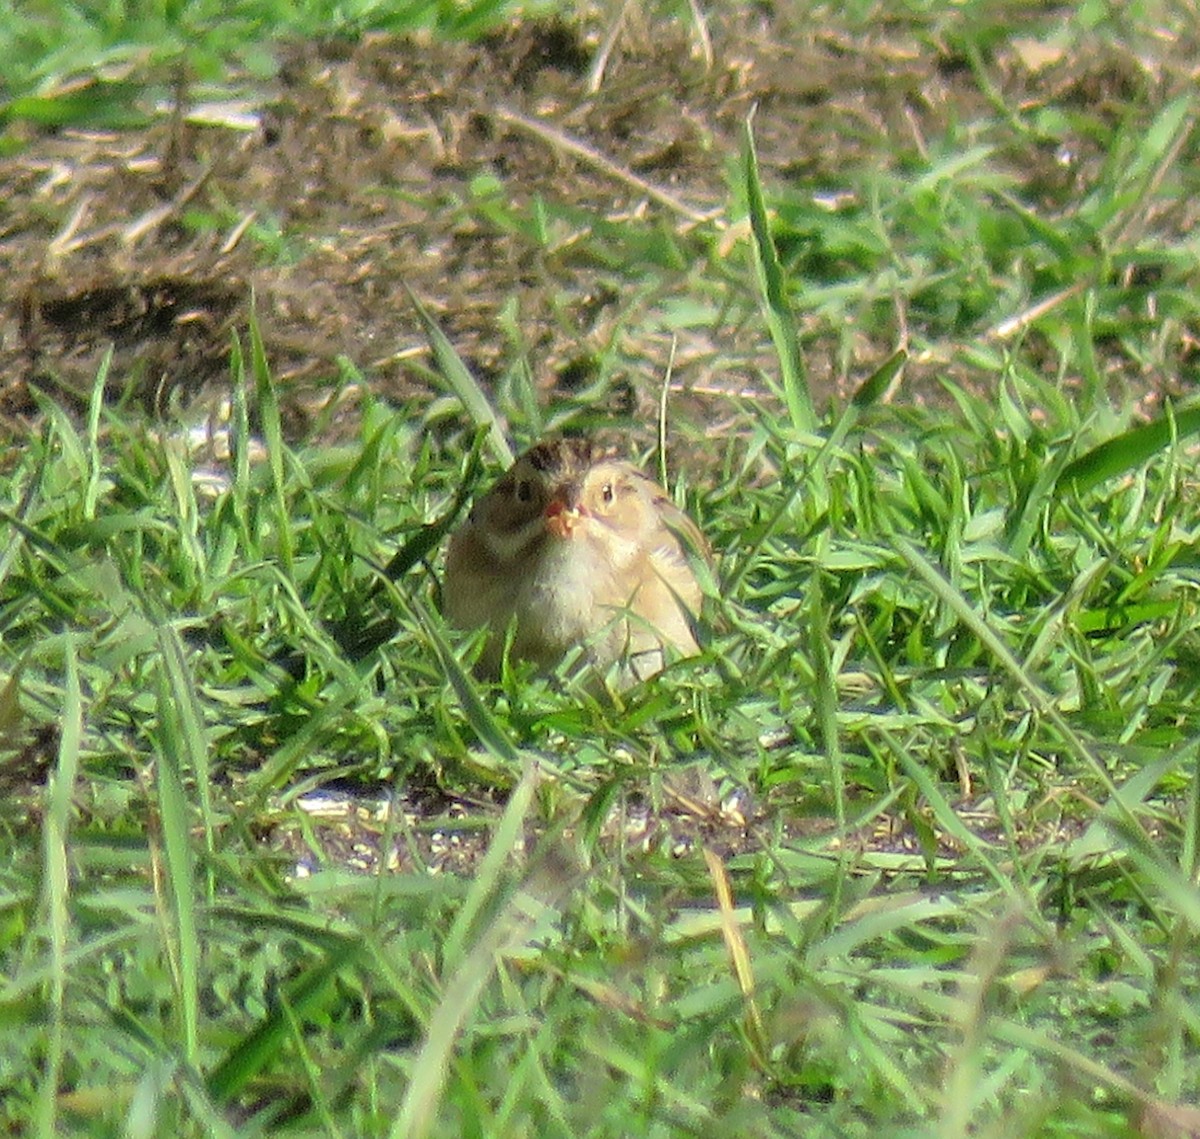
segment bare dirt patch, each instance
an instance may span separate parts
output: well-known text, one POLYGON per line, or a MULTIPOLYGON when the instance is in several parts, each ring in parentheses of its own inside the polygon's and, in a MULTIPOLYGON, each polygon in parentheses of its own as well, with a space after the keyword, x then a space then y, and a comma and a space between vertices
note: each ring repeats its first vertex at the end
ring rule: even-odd
MULTIPOLYGON (((632 377, 661 375, 667 340, 660 311, 666 298, 687 296, 720 243, 745 121, 751 110, 767 185, 837 191, 846 166, 902 163, 946 129, 994 111, 953 43, 885 25, 857 37, 741 5, 711 21, 707 47, 696 26, 629 19, 597 73, 602 30, 532 22, 469 44, 380 37, 286 48, 277 79, 266 88, 230 81, 247 99, 214 107, 190 93, 177 114, 165 107, 138 130, 28 132, 19 151, 0 165, 0 271, 8 283, 0 327, 3 407, 12 415, 29 411, 29 385, 86 393, 106 347, 115 345, 114 379, 156 410, 226 384, 230 331, 244 328, 252 288, 272 365, 300 430, 349 360, 380 393, 402 399, 422 393, 420 333, 403 292, 408 285, 438 314, 459 350, 487 380, 523 352, 543 389, 580 387, 615 343, 632 377), (633 218, 646 239, 631 281, 624 248, 604 257, 604 224, 633 218), (530 233, 528 208, 540 200, 551 209, 551 233, 530 233)), ((1131 85, 1165 81, 1129 49, 1101 44, 1088 59, 1048 59, 1007 43, 987 62, 1013 105, 1052 98, 1120 111, 1131 85)), ((698 390, 750 382, 769 358, 749 296, 746 311, 730 313, 682 341, 677 377, 698 390)), ((1044 199, 1070 194, 1090 155, 1084 138, 1072 164, 1020 155, 1030 193, 1044 199)), ((814 379, 828 386, 846 378, 832 341, 808 345, 814 379)), ((865 367, 877 362, 893 343, 861 345, 865 367)))

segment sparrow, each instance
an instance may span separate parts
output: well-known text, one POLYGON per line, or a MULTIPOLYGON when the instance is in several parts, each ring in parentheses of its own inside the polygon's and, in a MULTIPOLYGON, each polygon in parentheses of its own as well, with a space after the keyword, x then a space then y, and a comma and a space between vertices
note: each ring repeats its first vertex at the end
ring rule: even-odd
POLYGON ((533 445, 476 503, 449 543, 443 586, 443 611, 452 626, 489 630, 479 666, 490 675, 498 674, 508 629, 512 627, 511 655, 551 671, 571 651, 582 646, 587 660, 602 671, 619 662, 622 685, 646 678, 662 669, 666 650, 685 656, 699 652, 690 617, 700 609, 701 591, 684 546, 707 558, 707 547, 697 525, 671 501, 666 492, 634 465, 616 458, 589 439, 564 436, 533 445))

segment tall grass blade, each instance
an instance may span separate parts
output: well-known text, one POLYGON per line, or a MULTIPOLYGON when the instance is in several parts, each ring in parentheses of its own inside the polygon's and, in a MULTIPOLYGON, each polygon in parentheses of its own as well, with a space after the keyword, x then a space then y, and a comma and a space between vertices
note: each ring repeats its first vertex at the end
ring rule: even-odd
POLYGON ((786 294, 786 280, 770 230, 770 224, 762 189, 752 128, 752 119, 747 118, 744 131, 744 150, 745 184, 755 257, 767 325, 780 365, 782 392, 793 429, 804 434, 811 434, 817 425, 800 349, 798 329, 786 294))
POLYGON ((158 672, 157 714, 158 718, 157 761, 155 765, 158 812, 165 855, 171 920, 167 924, 174 936, 174 944, 168 948, 174 966, 177 1001, 183 1024, 183 1052, 190 1064, 197 1058, 199 1013, 199 934, 196 916, 193 857, 190 840, 190 813, 185 787, 184 759, 189 747, 168 662, 171 652, 164 633, 160 633, 160 649, 163 659, 158 672))
POLYGON ((294 544, 291 529, 291 519, 286 500, 286 487, 284 463, 285 451, 279 402, 253 306, 252 305, 249 326, 251 346, 251 365, 255 380, 255 394, 271 473, 279 558, 289 578, 294 577, 294 544))
POLYGON ((824 598, 820 573, 814 571, 809 580, 808 615, 808 647, 815 676, 814 705, 832 790, 836 831, 840 837, 846 833, 846 794, 843 756, 837 719, 838 694, 834 672, 829 631, 833 618, 824 598))
POLYGON ((756 1065, 765 1069, 769 1064, 770 1044, 756 996, 754 974, 749 949, 733 904, 733 895, 727 869, 719 854, 706 846, 703 853, 716 898, 721 921, 722 936, 734 968, 735 976, 746 1005, 745 1031, 754 1053, 756 1065))
POLYGON ((58 759, 51 786, 43 833, 44 881, 43 903, 49 944, 50 1022, 43 1067, 44 1074, 38 1104, 38 1133, 47 1137, 56 1135, 57 1099, 65 1051, 66 1001, 67 996, 70 880, 68 868, 68 839, 83 733, 82 694, 75 643, 71 633, 63 635, 65 678, 58 759))
POLYGON ((520 766, 521 757, 501 723, 488 708, 475 682, 463 668, 452 648, 441 633, 436 621, 416 597, 406 597, 395 591, 401 602, 416 619, 433 648, 445 676, 458 697, 469 725, 487 750, 511 769, 520 766))
POLYGON ((176 714, 176 726, 180 732, 178 742, 194 779, 200 804, 205 852, 211 855, 214 847, 214 818, 211 794, 212 779, 209 761, 209 748, 204 732, 202 711, 194 680, 188 667, 183 644, 176 629, 167 625, 159 628, 159 646, 176 714))
POLYGON ((480 998, 497 965, 498 956, 505 946, 517 940, 532 921, 523 911, 521 894, 514 892, 479 931, 469 951, 464 952, 467 938, 479 912, 503 887, 501 871, 507 865, 520 838, 539 778, 535 762, 527 759, 521 779, 511 795, 467 901, 460 912, 445 946, 445 959, 453 971, 443 978, 442 1000, 429 1019, 425 1039, 413 1065, 408 1089, 391 1133, 392 1139, 421 1139, 430 1134, 443 1094, 454 1044, 480 998))
POLYGON ((246 365, 240 339, 234 334, 231 351, 232 409, 230 432, 230 444, 233 461, 232 493, 238 519, 243 532, 242 536, 248 550, 251 548, 247 522, 251 489, 250 477, 251 461, 250 400, 246 365))
POLYGON ((292 1017, 303 1019, 324 997, 335 978, 353 965, 361 954, 361 947, 349 939, 344 939, 344 944, 317 964, 305 970, 287 983, 279 1000, 256 1027, 234 1045, 210 1073, 207 1079, 208 1092, 219 1102, 228 1102, 277 1055, 290 1032, 289 1023, 292 1017))
POLYGON ((431 555, 441 544, 454 525, 474 490, 482 469, 482 449, 488 434, 486 426, 477 429, 475 438, 466 462, 464 476, 450 505, 442 515, 433 522, 420 526, 401 546, 386 565, 377 570, 381 579, 370 589, 362 603, 350 609, 346 616, 330 628, 330 633, 351 661, 360 661, 391 639, 401 627, 395 616, 380 617, 372 606, 387 582, 398 582, 411 569, 431 555))
POLYGON ((1196 434, 1200 429, 1200 405, 1177 409, 1168 407, 1163 415, 1147 424, 1136 427, 1102 443, 1068 463, 1057 479, 1056 492, 1072 492, 1081 495, 1109 479, 1143 466, 1170 444, 1196 434))
POLYGON ((1136 193, 1114 196, 1114 202, 1129 203, 1113 217, 1111 229, 1115 229, 1114 244, 1127 244, 1136 240, 1145 225, 1147 213, 1166 174, 1176 162, 1195 127, 1194 96, 1189 91, 1162 107, 1149 127, 1139 133, 1139 144, 1122 174, 1124 181, 1137 185, 1136 193))
POLYGON ((437 323, 412 291, 408 289, 408 294, 424 330, 439 371, 476 425, 488 427, 488 444, 497 461, 506 468, 512 464, 514 456, 502 429, 497 415, 488 398, 437 323))
POLYGON ((90 520, 94 518, 99 493, 102 465, 99 436, 100 419, 104 403, 105 391, 113 355, 113 348, 111 344, 106 351, 96 375, 89 402, 87 432, 88 475, 84 498, 83 510, 84 518, 90 520))
POLYGON ((13 521, 15 530, 22 540, 7 537, 0 552, 0 587, 3 587, 13 565, 24 547, 23 520, 28 517, 40 493, 53 452, 49 431, 44 430, 38 442, 38 457, 36 467, 21 495, 15 514, 11 515, 6 511, 0 510, 0 521, 13 521))

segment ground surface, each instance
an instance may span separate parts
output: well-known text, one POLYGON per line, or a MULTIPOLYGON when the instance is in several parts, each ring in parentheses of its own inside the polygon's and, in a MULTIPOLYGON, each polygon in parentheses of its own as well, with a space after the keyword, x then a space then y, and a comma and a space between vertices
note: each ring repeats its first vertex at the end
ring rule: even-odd
MULTIPOLYGON (((615 29, 532 22, 474 43, 381 37, 284 48, 277 78, 260 82, 233 75, 219 88, 185 84, 182 104, 142 102, 143 124, 50 132, 26 127, 22 146, 0 165, 0 271, 9 285, 0 318, 1 405, 12 429, 27 423, 39 387, 84 405, 108 346, 114 345, 113 396, 143 403, 151 415, 205 415, 228 389, 230 336, 244 332, 252 294, 293 436, 302 436, 334 395, 352 419, 358 375, 375 394, 399 403, 430 398, 425 340, 407 297, 410 288, 436 315, 454 345, 486 383, 524 359, 544 402, 575 394, 607 370, 609 408, 617 415, 654 407, 674 333, 679 339, 673 374, 683 412, 704 417, 719 433, 730 394, 758 398, 772 357, 752 291, 697 321, 685 313, 710 301, 728 260, 744 275, 748 257, 738 171, 746 121, 751 114, 765 186, 808 189, 830 211, 847 191, 842 171, 874 162, 893 171, 956 128, 966 149, 997 106, 980 80, 985 71, 1009 108, 1078 107, 1090 123, 1119 121, 1130 93, 1179 83, 1168 49, 1152 60, 1129 46, 1105 39, 1070 55, 1032 39, 1000 42, 985 60, 957 49, 953 29, 878 26, 855 35, 741 5, 706 25, 628 17, 605 54, 602 37, 615 29)), ((1050 212, 1071 202, 1105 158, 1100 141, 1081 131, 1068 146, 1034 142, 994 157, 1032 207, 1050 212)), ((805 357, 820 399, 844 393, 909 335, 906 308, 900 304, 887 332, 809 326, 805 357)), ((706 802, 671 800, 631 824, 635 842, 672 817, 655 841, 686 843, 701 829, 735 849, 754 839, 743 827, 753 803, 728 812, 711 795, 706 802)), ((352 803, 326 834, 336 860, 374 865, 381 824, 352 803)), ((442 848, 443 829, 424 825, 408 835, 426 863, 453 866, 483 849, 482 833, 442 848)), ((912 362, 905 395, 919 399, 957 362, 945 342, 912 362)), ((409 822, 459 818, 471 805, 414 799, 409 822)), ((963 338, 988 335, 987 314, 975 314, 963 338)), ((1191 221, 1183 216, 1158 222, 1183 232, 1191 221)), ((866 840, 889 846, 896 836, 876 833, 866 840)), ((285 838, 302 858, 306 839, 285 838)))
MULTIPOLYGON (((278 78, 257 83, 233 75, 223 90, 187 86, 182 119, 172 114, 169 86, 143 126, 116 130, 28 131, 24 147, 0 166, 0 270, 8 284, 0 329, 4 406, 18 417, 29 409, 29 384, 87 392, 109 342, 117 347, 112 373, 158 410, 227 384, 230 333, 243 325, 253 289, 269 355, 299 432, 352 364, 377 393, 401 399, 428 389, 418 364, 424 344, 404 291, 410 287, 438 315, 456 347, 486 380, 522 355, 543 392, 579 390, 614 353, 631 388, 617 385, 617 405, 645 397, 664 372, 670 331, 682 329, 674 375, 694 391, 757 389, 757 368, 770 365, 752 298, 703 322, 684 320, 681 310, 705 298, 696 273, 719 271, 726 254, 744 262, 736 168, 751 111, 766 187, 807 187, 832 209, 845 189, 842 170, 872 162, 897 170, 955 123, 967 149, 975 120, 994 111, 980 85, 980 66, 1011 107, 1077 107, 1095 121, 1117 121, 1131 92, 1179 81, 1164 53, 1149 61, 1134 47, 1098 40, 1083 55, 1029 42, 1002 42, 987 60, 970 61, 954 45, 952 15, 945 29, 878 26, 855 35, 741 5, 702 28, 681 21, 651 22, 629 14, 599 75, 593 72, 606 29, 534 23, 471 44, 379 38, 285 48, 278 78), (642 218, 640 250, 627 247, 629 218, 642 218)), ((1011 172, 1029 206, 1052 210, 1086 184, 1104 155, 1083 132, 1067 147, 1035 144, 1011 155, 1011 172)), ((818 390, 858 381, 907 334, 900 310, 890 344, 814 328, 807 363, 818 390)), ((936 358, 913 368, 908 390, 954 362, 936 358)))
POLYGON ((0 585, 0 1133, 176 1134, 925 1136, 1199 1136, 1200 566, 1200 268, 1196 0, 1039 6, 1024 0, 732 4, 713 0, 603 0, 469 42, 312 34, 320 19, 489 20, 507 0, 102 4, 41 0, 0 11, 0 585), (620 694, 563 674, 473 684, 463 665, 480 646, 436 619, 447 507, 504 464, 498 435, 471 451, 484 404, 499 410, 515 446, 557 426, 614 426, 702 525, 718 561, 698 630, 706 652, 620 694), (819 411, 778 401, 794 317, 819 411), (474 392, 408 298, 412 289, 484 383, 474 392), (235 386, 229 356, 259 328, 266 348, 235 386), (900 345, 909 355, 897 385, 861 384, 900 345), (657 409, 674 339, 666 448, 656 448, 657 409), (752 111, 767 211, 742 148, 752 111), (758 275, 754 257, 778 251, 785 273, 758 275), (443 395, 456 374, 473 410, 443 395))

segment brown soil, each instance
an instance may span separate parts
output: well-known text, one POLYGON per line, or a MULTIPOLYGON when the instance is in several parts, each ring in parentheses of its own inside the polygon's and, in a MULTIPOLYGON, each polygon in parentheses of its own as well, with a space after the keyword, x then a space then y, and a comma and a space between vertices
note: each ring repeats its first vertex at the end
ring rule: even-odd
MULTIPOLYGON (((9 285, 0 317, 0 410, 23 417, 34 385, 86 398, 107 347, 116 347, 110 382, 158 410, 227 388, 231 331, 244 332, 252 291, 268 354, 298 433, 353 366, 379 394, 399 400, 426 392, 423 340, 406 295, 408 287, 437 315, 456 347, 486 382, 524 353, 544 394, 575 390, 592 379, 598 355, 615 346, 631 377, 662 376, 669 342, 663 302, 697 295, 696 275, 734 244, 725 218, 739 214, 734 174, 751 111, 766 186, 838 190, 843 167, 903 162, 956 122, 968 137, 972 120, 996 114, 954 43, 952 24, 915 33, 885 23, 858 37, 747 4, 711 18, 708 48, 697 25, 628 15, 598 76, 592 70, 608 29, 529 23, 471 44, 377 37, 286 48, 277 79, 264 88, 231 78, 230 87, 248 96, 238 106, 201 104, 198 86, 136 130, 27 130, 20 150, 0 164, 0 271, 9 285), (597 256, 604 219, 635 219, 650 240, 662 234, 663 261, 635 283, 597 256), (545 240, 499 218, 511 202, 518 213, 538 198, 552 205, 555 222, 545 240), (486 177, 500 185, 490 221, 477 204, 486 177)), ((1009 106, 1074 105, 1117 119, 1131 91, 1169 83, 1173 71, 1127 47, 1105 42, 1063 59, 1006 41, 984 62, 1009 106)), ((693 390, 749 387, 770 357, 752 296, 743 307, 682 338, 674 375, 693 390)), ((1070 193, 1100 156, 1085 137, 1068 165, 1035 146, 1009 157, 1033 203, 1070 193)), ((807 346, 813 378, 825 387, 861 378, 904 337, 900 327, 891 343, 860 343, 847 361, 830 335, 807 346)))

